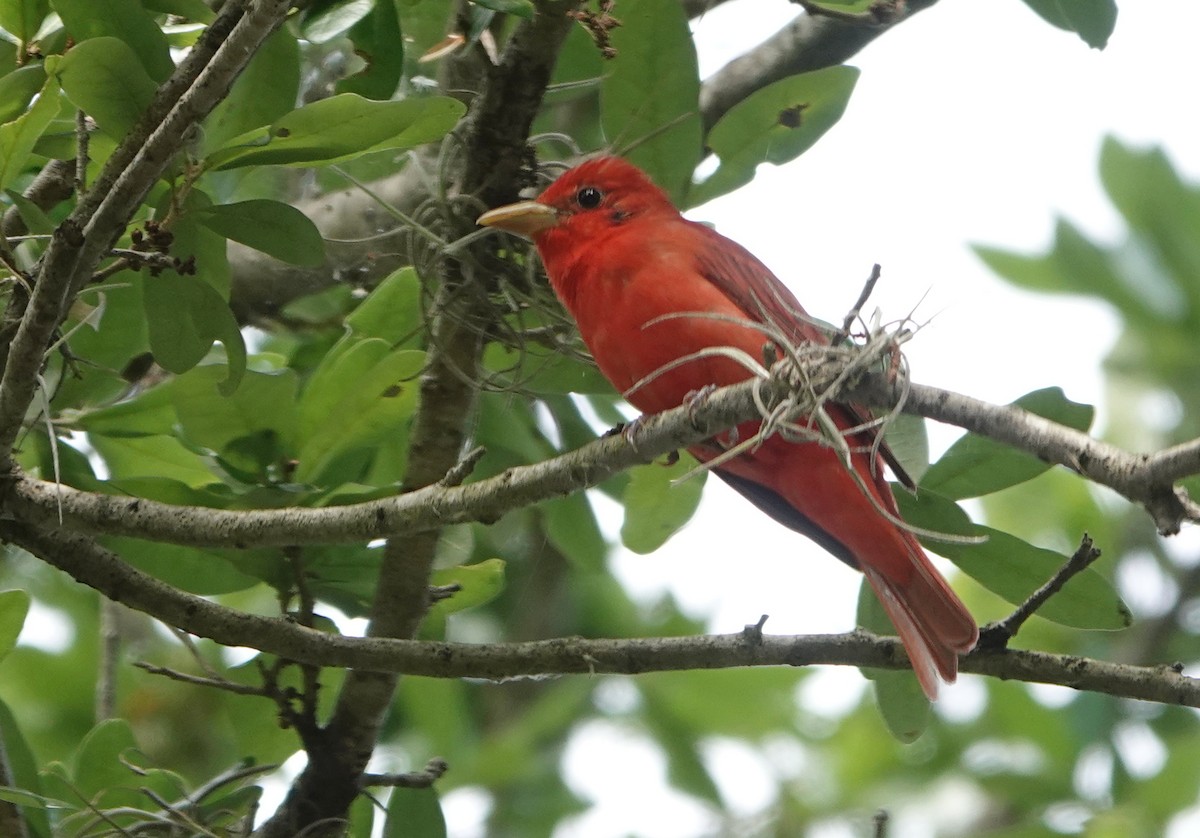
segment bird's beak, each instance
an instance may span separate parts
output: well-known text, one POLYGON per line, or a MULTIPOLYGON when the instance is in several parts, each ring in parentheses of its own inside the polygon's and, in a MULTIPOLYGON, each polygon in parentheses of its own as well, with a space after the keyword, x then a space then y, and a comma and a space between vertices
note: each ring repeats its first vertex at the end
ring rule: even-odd
POLYGON ((497 228, 529 238, 556 225, 558 221, 558 211, 551 206, 530 200, 506 205, 486 212, 476 220, 479 225, 497 228))

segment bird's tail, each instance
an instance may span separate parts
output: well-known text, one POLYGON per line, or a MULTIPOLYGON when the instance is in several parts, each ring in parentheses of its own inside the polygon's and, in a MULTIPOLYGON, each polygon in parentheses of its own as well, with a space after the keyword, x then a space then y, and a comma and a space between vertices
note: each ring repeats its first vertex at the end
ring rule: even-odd
POLYGON ((974 647, 978 637, 978 628, 970 613, 934 567, 911 534, 904 533, 912 561, 912 572, 901 582, 892 579, 872 567, 864 565, 862 569, 873 590, 896 629, 910 659, 914 671, 925 694, 933 701, 937 696, 939 679, 952 684, 956 679, 958 668, 958 655, 967 653, 974 647))

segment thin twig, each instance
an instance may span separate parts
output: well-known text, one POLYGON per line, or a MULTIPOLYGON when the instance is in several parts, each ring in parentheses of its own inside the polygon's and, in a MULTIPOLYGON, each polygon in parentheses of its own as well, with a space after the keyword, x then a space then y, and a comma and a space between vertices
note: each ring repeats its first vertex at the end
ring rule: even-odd
POLYGON ((121 645, 121 638, 119 626, 119 604, 107 598, 102 598, 100 604, 100 634, 101 646, 98 667, 95 701, 95 716, 97 722, 115 717, 118 669, 121 645))
POLYGON ((133 665, 150 673, 188 684, 213 688, 240 695, 270 697, 266 688, 232 682, 222 678, 214 678, 191 675, 144 661, 137 661, 133 665))
POLYGON ((170 627, 173 634, 187 650, 200 668, 211 678, 216 679, 220 679, 221 677, 217 670, 204 658, 190 634, 173 626, 170 627))
POLYGON ((437 757, 428 761, 424 768, 418 771, 395 774, 364 774, 360 779, 361 788, 375 787, 429 788, 447 772, 449 766, 444 759, 437 757))
POLYGON ((1003 649, 1016 635, 1026 620, 1031 616, 1054 595, 1073 577, 1087 568, 1101 556, 1101 551, 1093 546, 1093 540, 1085 532, 1076 551, 1060 569, 1045 583, 1035 591, 1007 617, 986 626, 980 631, 979 647, 987 649, 1003 649))
POLYGON ((472 472, 488 451, 484 446, 477 446, 462 457, 456 465, 447 472, 438 485, 445 487, 452 487, 461 485, 472 472))
POLYGON ((78 195, 83 196, 87 190, 87 166, 90 158, 89 153, 90 128, 88 117, 82 109, 77 109, 75 116, 75 133, 77 146, 76 150, 74 186, 78 195))
POLYGON ((881 266, 875 263, 855 303, 846 315, 843 321, 842 328, 831 338, 831 343, 836 346, 846 340, 850 335, 854 322, 860 317, 862 309, 872 293, 881 276, 881 266))

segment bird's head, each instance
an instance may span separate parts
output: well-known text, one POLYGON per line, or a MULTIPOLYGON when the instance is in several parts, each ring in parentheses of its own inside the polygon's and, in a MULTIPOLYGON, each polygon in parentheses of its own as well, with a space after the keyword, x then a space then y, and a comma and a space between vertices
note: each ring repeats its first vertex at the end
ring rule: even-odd
POLYGON ((677 217, 678 213, 666 194, 639 168, 618 157, 602 156, 583 163, 567 171, 551 184, 536 200, 524 201, 500 207, 483 214, 478 220, 478 224, 499 228, 533 239, 543 254, 572 242, 593 239, 635 221, 664 214, 677 217))

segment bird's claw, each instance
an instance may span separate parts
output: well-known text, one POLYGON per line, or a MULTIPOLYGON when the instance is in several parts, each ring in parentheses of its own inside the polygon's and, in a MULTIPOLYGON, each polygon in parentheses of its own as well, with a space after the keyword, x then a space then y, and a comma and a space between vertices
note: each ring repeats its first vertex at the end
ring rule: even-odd
POLYGON ((689 391, 683 400, 683 404, 687 409, 689 420, 692 424, 695 424, 696 412, 703 407, 714 392, 718 389, 716 385, 712 384, 708 384, 696 390, 689 391))
POLYGON ((643 417, 635 417, 620 427, 620 437, 629 443, 631 449, 637 450, 637 435, 642 432, 642 423, 643 417))

